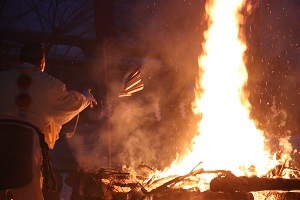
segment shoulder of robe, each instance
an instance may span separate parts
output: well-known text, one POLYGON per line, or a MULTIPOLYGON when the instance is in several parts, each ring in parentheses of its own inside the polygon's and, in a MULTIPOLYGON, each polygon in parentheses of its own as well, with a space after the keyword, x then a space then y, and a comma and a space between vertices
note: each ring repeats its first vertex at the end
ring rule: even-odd
POLYGON ((65 84, 63 82, 56 78, 46 73, 42 72, 34 72, 37 74, 39 81, 41 81, 45 84, 51 88, 55 89, 57 89, 55 88, 60 89, 65 87, 65 84))

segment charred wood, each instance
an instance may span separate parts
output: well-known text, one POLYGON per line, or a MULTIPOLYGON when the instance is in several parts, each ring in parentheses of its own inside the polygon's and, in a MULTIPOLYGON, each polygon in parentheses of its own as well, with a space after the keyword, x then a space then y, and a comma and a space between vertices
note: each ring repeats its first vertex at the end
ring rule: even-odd
POLYGON ((267 191, 285 191, 300 190, 300 179, 294 179, 274 178, 270 178, 248 177, 237 177, 233 175, 226 175, 228 176, 214 178, 210 183, 210 190, 214 192, 244 192, 267 191))

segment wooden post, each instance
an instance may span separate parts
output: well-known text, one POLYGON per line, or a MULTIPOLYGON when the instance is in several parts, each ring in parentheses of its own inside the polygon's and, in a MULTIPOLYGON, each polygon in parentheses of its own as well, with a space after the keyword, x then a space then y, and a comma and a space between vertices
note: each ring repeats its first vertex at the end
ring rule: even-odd
MULTIPOLYGON (((104 46, 103 49, 104 64, 105 86, 106 90, 105 101, 107 107, 109 104, 109 91, 108 70, 107 57, 106 53, 106 49, 104 46)), ((107 120, 107 139, 108 157, 108 165, 110 169, 111 167, 111 141, 110 124, 110 120, 108 115, 107 120)))

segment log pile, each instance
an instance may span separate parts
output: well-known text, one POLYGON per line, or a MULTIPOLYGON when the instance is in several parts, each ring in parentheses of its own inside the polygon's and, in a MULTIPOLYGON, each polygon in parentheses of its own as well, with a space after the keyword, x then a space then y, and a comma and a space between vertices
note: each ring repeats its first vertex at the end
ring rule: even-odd
POLYGON ((300 179, 269 178, 249 177, 238 177, 232 174, 231 172, 222 170, 218 171, 214 171, 194 170, 187 175, 173 177, 167 181, 162 181, 165 183, 161 183, 157 180, 146 184, 155 184, 155 187, 149 190, 147 186, 130 179, 130 174, 121 172, 114 170, 100 169, 98 172, 87 174, 83 189, 84 199, 104 200, 171 200, 175 199, 180 200, 247 200, 262 199, 257 197, 257 193, 265 200, 271 199, 284 200, 291 200, 300 199, 300 192, 296 191, 300 189, 300 179), (212 173, 219 174, 219 176, 211 180, 209 190, 202 192, 197 188, 184 189, 178 185, 195 179, 196 176, 203 173, 212 173))

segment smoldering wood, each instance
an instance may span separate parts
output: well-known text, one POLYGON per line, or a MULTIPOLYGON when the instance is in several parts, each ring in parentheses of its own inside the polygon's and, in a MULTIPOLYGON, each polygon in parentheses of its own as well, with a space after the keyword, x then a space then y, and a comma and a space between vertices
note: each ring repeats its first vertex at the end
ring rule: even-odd
POLYGON ((211 180, 210 185, 210 190, 214 192, 245 192, 266 191, 285 191, 300 190, 300 179, 294 179, 274 178, 270 178, 248 177, 237 177, 233 175, 227 175, 229 176, 219 177, 215 178, 211 180))

